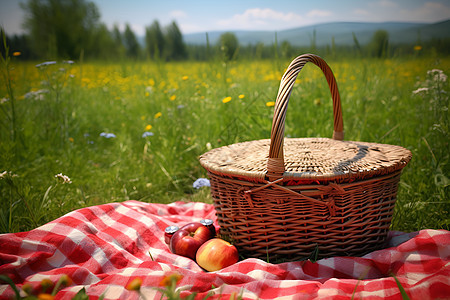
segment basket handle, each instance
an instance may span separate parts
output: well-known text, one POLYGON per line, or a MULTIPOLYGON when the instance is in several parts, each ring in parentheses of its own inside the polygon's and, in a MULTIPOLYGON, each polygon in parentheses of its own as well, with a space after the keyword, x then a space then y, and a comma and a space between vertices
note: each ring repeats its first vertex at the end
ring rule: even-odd
POLYGON ((344 136, 343 122, 340 97, 336 81, 331 69, 321 57, 313 54, 305 54, 299 56, 293 60, 282 77, 275 105, 274 113, 271 132, 271 138, 268 162, 267 163, 267 176, 270 181, 278 179, 282 177, 285 170, 284 163, 284 154, 283 145, 286 113, 291 92, 298 74, 307 62, 312 62, 321 69, 325 76, 331 92, 333 103, 334 125, 333 139, 338 140, 343 140, 344 136))

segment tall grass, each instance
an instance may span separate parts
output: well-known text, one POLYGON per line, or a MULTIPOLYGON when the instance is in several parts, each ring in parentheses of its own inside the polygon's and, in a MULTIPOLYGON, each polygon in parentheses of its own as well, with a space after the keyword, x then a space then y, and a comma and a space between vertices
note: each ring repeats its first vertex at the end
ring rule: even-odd
MULTIPOLYGON (((218 62, 138 63, 132 62, 110 63, 95 62, 85 63, 60 62, 37 66, 13 59, 2 69, 7 80, 0 88, 1 109, 0 150, 0 195, 0 232, 14 232, 28 230, 78 208, 105 203, 130 199, 151 202, 168 203, 178 200, 211 202, 208 189, 195 190, 191 185, 196 179, 207 175, 198 162, 198 156, 212 148, 242 141, 269 138, 273 108, 268 102, 275 100, 280 78, 289 61, 242 61, 223 64, 218 62), (16 140, 10 138, 11 100, 8 81, 14 93, 16 140), (60 173, 69 177, 70 183, 55 175, 60 173)), ((401 145, 413 151, 413 159, 403 172, 392 229, 410 231, 426 228, 449 228, 448 174, 449 169, 448 138, 448 80, 438 79, 428 70, 439 69, 445 74, 450 74, 450 59, 410 58, 391 60, 328 60, 337 78, 342 100, 346 139, 401 145), (427 91, 412 93, 420 87, 427 87, 427 91)), ((291 96, 286 123, 286 135, 294 137, 330 137, 332 132, 332 106, 326 82, 318 67, 307 65, 301 73, 291 96)))

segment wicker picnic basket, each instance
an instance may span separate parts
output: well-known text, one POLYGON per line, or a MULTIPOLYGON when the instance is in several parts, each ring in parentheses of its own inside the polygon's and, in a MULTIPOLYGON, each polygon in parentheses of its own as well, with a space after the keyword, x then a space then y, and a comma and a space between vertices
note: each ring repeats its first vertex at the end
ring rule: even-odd
POLYGON ((282 77, 276 101, 270 139, 244 142, 213 149, 200 157, 200 163, 207 170, 211 183, 211 191, 221 234, 230 237, 242 256, 281 261, 305 260, 314 252, 320 258, 335 256, 359 256, 383 247, 392 218, 401 171, 411 159, 411 152, 399 146, 364 142, 344 141, 343 123, 339 91, 332 71, 323 59, 313 54, 305 54, 294 59, 282 77), (284 138, 285 117, 290 95, 298 74, 307 62, 312 62, 322 70, 326 78, 332 95, 334 116, 334 129, 333 138, 284 138))

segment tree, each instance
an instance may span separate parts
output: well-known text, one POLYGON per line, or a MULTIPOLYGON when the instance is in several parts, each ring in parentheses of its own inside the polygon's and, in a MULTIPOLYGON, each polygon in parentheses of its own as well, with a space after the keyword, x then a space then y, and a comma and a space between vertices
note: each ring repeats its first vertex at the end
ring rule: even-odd
POLYGON ((30 0, 25 4, 20 4, 26 14, 24 25, 33 48, 38 55, 42 57, 53 58, 57 57, 74 59, 78 57, 82 51, 89 52, 93 51, 93 44, 96 30, 99 25, 100 16, 97 8, 94 3, 83 0, 30 0))
POLYGON ((288 41, 283 41, 281 44, 281 55, 283 58, 290 59, 293 55, 293 49, 291 43, 288 41))
POLYGON ((166 41, 165 48, 166 49, 165 53, 166 53, 165 57, 170 60, 178 60, 185 59, 187 56, 186 48, 183 40, 181 32, 178 27, 175 21, 166 28, 165 41, 166 41))
POLYGON ((383 58, 387 56, 388 52, 389 40, 389 35, 387 31, 383 30, 377 30, 374 34, 371 41, 370 46, 371 51, 374 56, 379 58, 383 58))
POLYGON ((117 24, 114 24, 112 32, 112 40, 113 38, 114 47, 116 50, 119 57, 122 58, 125 56, 125 51, 126 53, 125 47, 123 43, 122 35, 119 28, 117 24))
POLYGON ((146 30, 145 40, 147 51, 151 58, 158 59, 160 58, 164 51, 165 39, 158 21, 154 21, 151 26, 147 27, 146 30))
POLYGON ((129 24, 126 24, 125 30, 123 36, 124 44, 126 51, 127 56, 133 58, 138 58, 140 49, 140 47, 136 37, 129 24))
POLYGON ((219 47, 225 61, 229 61, 235 58, 239 44, 238 45, 238 40, 235 34, 231 32, 225 32, 220 36, 219 41, 219 47))

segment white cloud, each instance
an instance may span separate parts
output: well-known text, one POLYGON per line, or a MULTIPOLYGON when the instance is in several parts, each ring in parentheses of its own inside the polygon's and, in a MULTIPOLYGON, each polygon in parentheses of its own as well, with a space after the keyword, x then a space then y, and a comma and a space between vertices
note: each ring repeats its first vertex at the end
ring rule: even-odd
POLYGON ((369 12, 367 10, 363 9, 354 9, 353 12, 353 14, 360 16, 365 16, 369 15, 369 12))
POLYGON ((382 0, 378 2, 377 5, 380 5, 382 7, 389 8, 393 8, 398 7, 398 4, 394 2, 387 0, 382 0))
POLYGON ((449 19, 450 13, 450 3, 448 4, 430 1, 424 2, 417 6, 412 7, 410 6, 401 6, 397 3, 389 0, 382 0, 368 3, 367 7, 358 7, 352 10, 353 17, 358 21, 379 22, 387 22, 391 21, 404 22, 436 22, 449 19))
POLYGON ((435 2, 425 2, 422 6, 414 9, 401 9, 399 12, 400 18, 406 20, 428 22, 434 22, 448 19, 450 15, 450 5, 445 5, 441 3, 435 2))
POLYGON ((268 8, 252 8, 247 10, 241 14, 236 14, 230 18, 226 19, 218 20, 217 24, 224 27, 231 27, 243 29, 265 29, 260 26, 278 26, 284 24, 284 27, 289 27, 296 26, 303 18, 299 15, 291 12, 287 13, 276 11, 272 9, 268 8))
POLYGON ((170 17, 178 19, 182 18, 186 18, 187 17, 187 13, 181 10, 174 10, 169 13, 170 17))
POLYGON ((328 17, 332 15, 333 13, 331 11, 327 11, 314 9, 307 13, 307 16, 310 17, 328 17))

